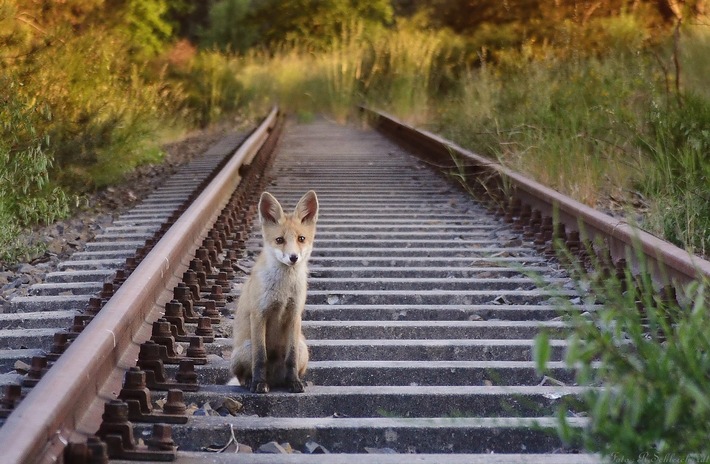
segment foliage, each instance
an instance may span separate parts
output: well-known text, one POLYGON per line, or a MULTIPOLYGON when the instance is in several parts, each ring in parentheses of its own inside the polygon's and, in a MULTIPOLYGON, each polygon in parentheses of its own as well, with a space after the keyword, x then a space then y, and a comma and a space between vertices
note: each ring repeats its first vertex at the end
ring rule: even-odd
POLYGON ((649 139, 639 139, 639 144, 658 168, 647 183, 648 190, 661 189, 667 186, 682 190, 686 190, 702 183, 710 186, 710 134, 710 103, 691 94, 685 94, 682 98, 682 105, 661 108, 657 103, 652 106, 646 118, 650 130, 649 139))
MULTIPOLYGON (((306 118, 325 110, 340 119, 347 117, 356 103, 371 102, 415 123, 444 126, 450 137, 500 159, 587 203, 604 205, 606 197, 624 198, 632 188, 648 196, 649 207, 660 214, 646 224, 687 246, 707 251, 707 200, 693 191, 707 192, 705 162, 693 144, 683 142, 683 130, 694 135, 706 120, 702 108, 689 101, 681 108, 668 105, 668 101, 685 102, 692 90, 698 101, 707 102, 707 34, 682 32, 681 40, 667 40, 674 24, 686 24, 700 9, 700 1, 602 0, 597 2, 524 0, 497 1, 437 0, 210 0, 203 2, 155 0, 74 0, 67 2, 0 0, 0 77, 14 82, 17 99, 34 108, 46 107, 52 118, 33 118, 32 125, 41 140, 49 140, 51 164, 46 165, 49 183, 80 191, 111 184, 136 165, 160 160, 155 133, 160 128, 183 124, 207 125, 236 112, 255 114, 276 102, 306 118), (691 109, 694 127, 682 112, 691 109)), ((42 167, 22 166, 29 174, 42 167)))
POLYGON ((163 80, 161 71, 148 66, 148 60, 160 52, 171 33, 170 26, 162 18, 166 11, 166 0, 80 0, 69 2, 20 2, 16 0, 0 0, 0 94, 3 128, 0 134, 0 144, 3 160, 0 177, 3 259, 10 261, 23 251, 17 239, 21 230, 39 223, 52 221, 69 213, 68 192, 82 192, 118 181, 124 173, 141 163, 158 161, 161 155, 154 140, 158 125, 170 123, 171 114, 177 114, 181 97, 177 86, 163 80))
POLYGON ((354 20, 343 27, 341 32, 328 49, 316 54, 311 53, 309 46, 284 46, 273 52, 254 51, 244 57, 240 75, 246 94, 254 96, 269 97, 278 102, 286 109, 310 114, 327 111, 342 119, 353 111, 354 105, 367 101, 376 101, 380 104, 408 113, 425 109, 432 89, 436 87, 435 61, 443 52, 444 34, 423 33, 405 25, 375 34, 367 32, 367 26, 363 22, 354 20))
MULTIPOLYGON (((604 387, 592 390, 584 397, 583 410, 590 418, 590 425, 583 433, 586 448, 625 462, 639 462, 646 458, 648 462, 693 462, 693 456, 706 456, 710 449, 707 439, 710 428, 710 390, 707 378, 710 368, 710 322, 708 282, 695 282, 689 285, 680 299, 687 305, 682 308, 666 294, 655 290, 648 277, 633 277, 627 269, 622 279, 610 278, 600 271, 591 273, 581 281, 580 286, 600 298, 604 308, 590 313, 580 314, 576 308, 565 308, 574 329, 568 340, 567 364, 577 369, 579 384, 604 387)), ((569 430, 565 415, 561 414, 561 430, 569 430)))
POLYGON ((166 116, 170 107, 167 103, 171 97, 178 96, 169 86, 148 82, 142 77, 137 64, 121 62, 123 44, 118 37, 100 42, 90 35, 71 40, 72 49, 81 53, 64 54, 62 50, 50 50, 55 66, 38 68, 29 82, 32 86, 41 87, 56 115, 56 123, 47 125, 46 130, 56 145, 56 158, 59 169, 58 178, 68 185, 102 186, 119 179, 121 175, 142 162, 154 160, 154 151, 149 142, 160 118, 166 116), (83 66, 83 57, 91 57, 83 66))
POLYGON ((704 255, 710 251, 710 102, 691 94, 684 94, 681 107, 672 102, 664 108, 654 105, 647 114, 648 134, 639 134, 638 143, 651 164, 648 175, 638 187, 657 200, 655 206, 659 211, 651 217, 656 221, 653 226, 672 242, 682 246, 687 246, 704 255))
MULTIPOLYGON (((304 116, 327 110, 341 119, 348 115, 354 103, 371 102, 415 123, 428 124, 458 142, 488 154, 585 203, 602 208, 621 203, 621 208, 642 196, 641 207, 654 212, 642 225, 683 245, 704 253, 709 235, 703 219, 708 217, 704 194, 692 202, 692 190, 650 188, 660 174, 676 187, 684 183, 676 168, 663 175, 663 162, 649 162, 649 146, 656 145, 652 106, 658 104, 661 120, 675 95, 670 91, 671 60, 660 57, 669 51, 663 40, 671 36, 670 20, 676 13, 652 2, 602 1, 587 5, 570 2, 517 1, 502 9, 498 2, 395 2, 397 17, 393 26, 374 28, 365 20, 340 21, 325 40, 303 24, 313 25, 316 16, 294 20, 289 38, 267 39, 267 33, 256 28, 265 22, 254 13, 269 2, 251 5, 235 0, 218 2, 214 8, 231 6, 234 15, 245 24, 237 33, 242 39, 224 39, 238 51, 253 37, 261 37, 269 46, 248 51, 228 67, 236 70, 241 59, 239 78, 244 92, 243 101, 253 105, 270 97, 304 116), (460 11, 477 11, 476 15, 461 15, 460 11), (466 35, 448 33, 446 27, 466 35), (674 207, 679 202, 688 207, 674 207)), ((670 153, 688 161, 676 139, 668 141, 670 153)), ((277 12, 269 10, 271 26, 285 21, 277 12)), ((694 182, 695 187, 707 193, 707 186, 694 182)), ((689 63, 696 67, 706 59, 696 59, 689 63)), ((687 43, 683 50, 692 50, 696 43, 687 43)), ((657 159, 668 161, 664 151, 657 159)), ((317 21, 332 17, 323 13, 317 21)))
POLYGON ((575 62, 552 56, 538 60, 526 60, 523 53, 502 57, 504 64, 490 65, 484 60, 481 68, 472 71, 463 79, 459 96, 447 102, 440 111, 441 119, 437 126, 438 130, 458 142, 496 158, 517 170, 525 172, 541 182, 591 205, 602 202, 607 195, 620 193, 615 190, 608 191, 600 190, 601 184, 624 189, 628 180, 639 177, 636 150, 632 143, 633 133, 629 128, 642 103, 654 91, 653 78, 648 62, 641 57, 614 56, 601 59, 591 58, 575 62), (638 71, 630 75, 628 68, 633 67, 638 71))
POLYGON ((167 122, 167 115, 175 111, 172 102, 180 102, 180 94, 174 87, 162 82, 160 76, 150 75, 145 67, 147 57, 155 55, 170 34, 170 27, 160 18, 166 9, 164 0, 139 1, 135 0, 117 1, 86 0, 73 3, 71 7, 53 2, 43 6, 33 6, 4 0, 3 9, 9 34, 1 35, 9 53, 3 57, 8 65, 2 72, 6 75, 13 73, 18 83, 15 90, 28 101, 40 99, 54 117, 36 121, 36 130, 52 142, 54 163, 48 173, 57 181, 75 189, 95 188, 115 181, 138 164, 156 160, 157 150, 150 141, 159 121, 167 122))
POLYGON ((217 47, 223 50, 232 50, 244 52, 257 41, 257 24, 247 19, 250 9, 251 0, 220 0, 213 5, 209 11, 209 28, 204 29, 201 34, 201 42, 207 47, 217 47))
MULTIPOLYGON (((425 0, 418 2, 420 8, 429 9, 432 23, 441 26, 449 27, 458 33, 470 34, 487 25, 512 26, 522 32, 519 37, 541 41, 546 38, 550 38, 555 26, 564 20, 572 18, 582 25, 592 22, 597 19, 615 16, 634 10, 636 12, 645 5, 654 5, 653 1, 604 0, 593 2, 581 2, 573 0, 560 0, 553 2, 542 0, 509 0, 503 5, 497 0, 480 0, 473 2, 466 0, 425 0)), ((661 10, 656 10, 655 15, 661 17, 661 10)))
POLYGON ((128 36, 128 40, 131 45, 132 52, 142 54, 148 57, 152 57, 161 52, 165 44, 172 36, 172 27, 166 19, 166 15, 168 11, 168 0, 124 0, 122 24, 118 29, 125 29, 128 36))
POLYGON ((393 19, 393 11, 389 0, 265 0, 250 2, 243 0, 218 0, 210 11, 211 26, 203 33, 203 39, 208 47, 214 46, 243 52, 254 45, 271 50, 285 43, 294 43, 312 50, 324 50, 338 40, 353 21, 363 24, 369 32, 390 23, 393 19))
POLYGON ((49 146, 49 138, 37 133, 36 126, 39 121, 51 119, 52 115, 46 105, 24 100, 18 97, 15 91, 18 84, 3 78, 0 99, 4 104, 0 107, 0 120, 2 120, 0 150, 0 195, 4 211, 23 225, 39 221, 50 222, 66 213, 66 197, 60 189, 51 187, 48 173, 53 161, 49 146))
POLYGON ((613 24, 615 19, 633 17, 639 19, 635 33, 644 33, 648 31, 661 32, 666 27, 671 14, 665 11, 661 2, 650 1, 604 0, 592 2, 582 2, 574 0, 560 0, 552 2, 543 0, 509 0, 503 3, 497 0, 481 0, 474 2, 467 0, 421 0, 412 8, 405 8, 403 14, 423 16, 425 25, 432 28, 448 28, 466 39, 472 58, 483 48, 489 51, 489 59, 495 59, 498 51, 522 48, 530 44, 543 46, 552 44, 560 52, 573 49, 588 54, 605 53, 607 32, 619 37, 604 24, 609 21, 613 24))
POLYGON ((63 190, 49 183, 49 170, 53 161, 48 138, 37 132, 36 127, 40 121, 51 119, 51 113, 46 105, 24 99, 17 94, 18 83, 7 78, 0 78, 0 120, 2 124, 0 130, 0 261, 12 260, 24 251, 21 244, 15 240, 23 227, 39 222, 49 223, 68 214, 69 210, 69 199, 63 190))
MULTIPOLYGON (((683 34, 679 37, 679 43, 680 53, 679 60, 682 65, 682 84, 685 91, 691 93, 695 98, 699 98, 706 101, 710 101, 710 86, 707 85, 707 77, 710 73, 710 62, 707 58, 710 54, 710 29, 707 24, 686 26, 683 30, 683 34)), ((671 55, 667 51, 662 55, 671 55)))
MULTIPOLYGON (((651 231, 697 253, 706 254, 710 248, 710 191, 708 135, 710 102, 705 96, 687 91, 677 94, 659 63, 665 45, 648 48, 635 17, 617 17, 600 20, 605 28, 606 54, 586 57, 584 50, 538 47, 531 45, 520 50, 498 51, 495 62, 490 62, 486 53, 480 53, 480 67, 470 70, 460 81, 460 91, 435 110, 439 116, 435 129, 465 146, 471 147, 587 204, 603 209, 616 204, 622 208, 634 205, 641 209, 632 218, 651 231)), ((699 42, 683 41, 686 48, 693 48, 705 38, 697 33, 693 36, 699 42)), ((697 82, 699 77, 687 72, 688 81, 697 82)), ((697 62, 687 70, 704 71, 697 62)), ((581 30, 576 34, 586 37, 591 33, 581 30)), ((590 24, 592 31, 603 26, 590 24)))
POLYGON ((243 89, 239 79, 240 68, 237 59, 214 50, 212 51, 201 51, 190 57, 182 67, 173 70, 173 78, 183 82, 183 90, 185 94, 185 104, 194 122, 203 127, 221 120, 228 114, 235 113, 243 104, 243 89))

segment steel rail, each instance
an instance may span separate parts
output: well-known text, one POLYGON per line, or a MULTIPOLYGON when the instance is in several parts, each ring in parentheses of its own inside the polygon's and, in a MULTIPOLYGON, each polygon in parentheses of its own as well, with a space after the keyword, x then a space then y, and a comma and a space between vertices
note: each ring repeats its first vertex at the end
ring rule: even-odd
POLYGON ((466 170, 482 182, 496 184, 496 188, 504 194, 506 201, 516 198, 547 216, 553 217, 555 222, 564 224, 567 232, 574 230, 578 231, 581 239, 593 244, 603 243, 614 261, 624 259, 633 266, 635 272, 642 270, 650 272, 661 285, 683 286, 696 279, 710 279, 710 261, 702 259, 623 220, 609 216, 522 175, 490 159, 472 152, 431 132, 413 127, 384 112, 361 106, 361 111, 371 125, 385 134, 415 150, 441 167, 458 168, 453 158, 457 156, 465 160, 466 170))
POLYGON ((160 307, 171 299, 172 290, 188 267, 190 258, 206 235, 241 180, 240 167, 249 164, 275 126, 279 117, 278 107, 273 109, 260 125, 235 152, 222 170, 167 232, 92 321, 7 419, 0 431, 0 445, 3 463, 53 462, 61 459, 61 453, 68 442, 83 441, 99 428, 104 401, 115 398, 120 388, 125 370, 135 365, 140 344, 150 338, 152 322, 160 317, 160 307))

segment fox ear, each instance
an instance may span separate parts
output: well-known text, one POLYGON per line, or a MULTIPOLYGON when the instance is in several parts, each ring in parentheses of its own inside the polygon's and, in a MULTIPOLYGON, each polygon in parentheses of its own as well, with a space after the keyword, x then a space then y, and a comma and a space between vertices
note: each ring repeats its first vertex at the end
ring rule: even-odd
POLYGON ((270 222, 273 223, 278 223, 284 214, 281 206, 274 196, 267 192, 263 192, 259 202, 259 212, 260 220, 262 224, 270 222))
POLYGON ((317 197, 315 192, 311 190, 304 195, 299 201, 296 206, 294 214, 303 223, 314 223, 317 221, 319 205, 317 197))

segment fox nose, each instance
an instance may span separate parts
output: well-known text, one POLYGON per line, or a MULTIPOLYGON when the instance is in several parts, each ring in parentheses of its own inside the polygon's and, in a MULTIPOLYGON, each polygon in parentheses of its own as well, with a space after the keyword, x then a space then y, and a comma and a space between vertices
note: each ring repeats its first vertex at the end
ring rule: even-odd
POLYGON ((299 256, 295 254, 291 254, 289 258, 291 262, 295 264, 298 260, 299 256))

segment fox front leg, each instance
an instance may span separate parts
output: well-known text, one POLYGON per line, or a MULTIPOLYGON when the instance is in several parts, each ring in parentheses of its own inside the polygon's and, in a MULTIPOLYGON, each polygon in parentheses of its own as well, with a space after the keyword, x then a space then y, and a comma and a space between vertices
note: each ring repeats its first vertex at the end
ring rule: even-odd
POLYGON ((266 380, 266 370, 267 356, 265 336, 266 325, 263 317, 252 318, 251 323, 252 375, 250 386, 251 393, 269 393, 269 386, 266 380))
POLYGON ((250 391, 254 393, 268 393, 270 389, 268 384, 265 379, 265 366, 266 358, 265 353, 254 356, 253 367, 253 376, 250 383, 250 391))
POLYGON ((286 376, 285 382, 291 393, 303 393, 305 390, 305 386, 299 377, 298 372, 298 347, 296 343, 292 343, 289 347, 285 360, 286 376))
POLYGON ((288 331, 288 343, 285 358, 285 368, 286 374, 285 381, 286 385, 292 393, 301 393, 305 391, 305 386, 299 376, 299 358, 301 326, 300 315, 293 310, 289 313, 292 314, 292 319, 290 322, 290 331, 288 331))

